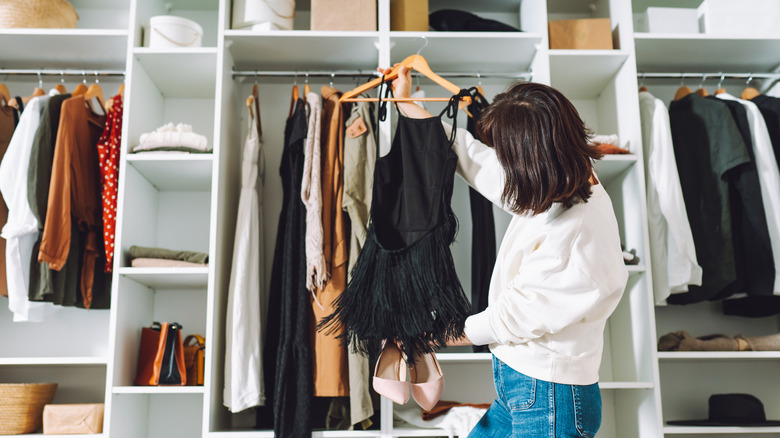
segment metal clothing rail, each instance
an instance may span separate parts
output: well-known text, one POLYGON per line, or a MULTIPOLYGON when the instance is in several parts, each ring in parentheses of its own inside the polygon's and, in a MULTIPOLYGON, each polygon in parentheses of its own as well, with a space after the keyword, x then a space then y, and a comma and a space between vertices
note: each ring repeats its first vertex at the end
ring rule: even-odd
MULTIPOLYGON (((292 77, 308 78, 316 77, 335 78, 376 77, 380 76, 379 72, 367 70, 341 71, 271 71, 249 70, 234 70, 232 73, 234 79, 240 77, 292 77)), ((459 78, 476 78, 474 79, 489 78, 521 79, 533 77, 531 72, 501 73, 473 73, 451 72, 436 72, 436 74, 442 77, 459 78)), ((412 72, 414 76, 419 76, 414 72, 412 72)))
POLYGON ((125 71, 121 70, 87 69, 6 69, 0 68, 0 75, 15 75, 38 76, 67 76, 92 77, 125 76, 125 71))
POLYGON ((657 72, 638 72, 636 77, 651 79, 651 78, 678 79, 693 78, 716 79, 780 79, 780 72, 774 73, 753 73, 749 72, 745 73, 706 72, 665 72, 661 73, 657 72))

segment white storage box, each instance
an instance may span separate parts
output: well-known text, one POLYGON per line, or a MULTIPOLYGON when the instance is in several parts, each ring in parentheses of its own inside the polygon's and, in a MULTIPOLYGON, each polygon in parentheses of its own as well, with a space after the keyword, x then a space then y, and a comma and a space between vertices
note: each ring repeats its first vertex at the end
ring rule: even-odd
POLYGON ((275 30, 292 30, 295 7, 295 0, 234 0, 233 4, 232 19, 232 29, 248 29, 260 31, 275 30))
POLYGON ((698 10, 693 8, 678 8, 648 7, 646 11, 635 15, 635 32, 664 33, 699 33, 698 10))
POLYGON ((780 37, 780 0, 704 0, 699 7, 700 25, 703 33, 725 35, 744 35, 773 36, 780 37))
POLYGON ((175 16, 155 16, 150 18, 149 24, 145 30, 145 46, 152 48, 168 49, 188 47, 201 47, 202 43, 203 29, 199 24, 191 20, 175 16))

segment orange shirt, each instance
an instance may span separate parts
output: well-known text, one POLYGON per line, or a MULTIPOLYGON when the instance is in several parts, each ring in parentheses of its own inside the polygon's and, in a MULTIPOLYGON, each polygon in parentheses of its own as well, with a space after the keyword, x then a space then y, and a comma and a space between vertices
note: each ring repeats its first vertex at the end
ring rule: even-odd
POLYGON ((71 237, 71 220, 76 220, 80 231, 86 233, 79 285, 85 308, 91 307, 93 279, 96 259, 100 251, 98 236, 100 220, 99 197, 97 143, 102 133, 106 117, 95 115, 86 105, 83 96, 75 96, 63 102, 55 146, 45 222, 38 258, 39 262, 46 262, 52 270, 60 271, 67 260, 71 237))

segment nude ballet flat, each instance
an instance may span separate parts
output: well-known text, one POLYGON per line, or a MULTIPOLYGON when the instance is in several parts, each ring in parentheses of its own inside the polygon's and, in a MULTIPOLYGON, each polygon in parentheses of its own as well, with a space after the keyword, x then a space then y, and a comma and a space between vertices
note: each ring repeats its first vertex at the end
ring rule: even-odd
POLYGON ((445 386, 444 378, 435 353, 429 353, 418 357, 413 365, 410 365, 410 372, 412 392, 413 397, 420 407, 427 411, 433 409, 440 398, 445 386))
POLYGON ((373 379, 373 387, 376 392, 401 405, 406 404, 410 397, 409 385, 406 381, 407 366, 401 351, 395 342, 385 343, 376 364, 373 379))

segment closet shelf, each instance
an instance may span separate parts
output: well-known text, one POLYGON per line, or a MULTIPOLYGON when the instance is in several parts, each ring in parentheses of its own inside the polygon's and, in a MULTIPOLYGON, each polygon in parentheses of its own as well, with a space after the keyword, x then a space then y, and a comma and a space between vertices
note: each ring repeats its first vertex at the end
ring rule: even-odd
POLYGON ((0 68, 48 68, 77 69, 93 69, 125 69, 128 33, 127 29, 0 29, 0 47, 4 48, 0 68))
POLYGON ((391 62, 399 62, 409 55, 417 53, 425 44, 421 38, 427 38, 427 44, 421 53, 434 71, 454 72, 479 70, 484 72, 503 73, 512 73, 528 71, 537 51, 536 46, 541 42, 542 36, 537 33, 513 32, 390 32, 391 52, 391 62), (468 54, 468 62, 464 62, 464 54, 468 54), (495 56, 498 52, 502 56, 495 56))
POLYGON ((665 426, 662 433, 667 434, 681 435, 692 434, 700 435, 719 434, 729 436, 744 434, 775 434, 780 433, 780 427, 712 427, 690 426, 665 426))
POLYGON ((695 352, 658 352, 658 358, 662 361, 687 361, 716 360, 720 361, 765 359, 772 360, 780 360, 780 351, 752 351, 734 352, 712 351, 699 351, 695 352))
POLYGON ((216 48, 208 48, 165 50, 161 50, 145 48, 134 48, 133 54, 154 83, 160 93, 167 98, 215 98, 215 93, 217 54, 216 48))
POLYGON ((123 267, 119 269, 119 274, 154 289, 193 289, 200 288, 202 289, 207 287, 209 267, 187 268, 143 268, 123 267))
POLYGON ((23 365, 27 366, 42 365, 82 365, 86 366, 105 365, 107 364, 107 359, 103 357, 20 357, 4 358, 0 357, 0 365, 23 365))
POLYGON ((600 95, 629 57, 629 53, 624 50, 549 50, 550 60, 551 85, 559 90, 570 99, 594 99, 600 95))
POLYGON ((363 69, 374 72, 378 63, 378 32, 305 31, 268 31, 262 32, 239 30, 225 30, 226 45, 232 54, 236 69, 291 70, 342 70, 363 69))
POLYGON ((597 160, 594 165, 596 170, 597 175, 600 181, 606 186, 616 179, 637 162, 637 157, 633 154, 627 154, 625 155, 605 155, 601 160, 597 160))
POLYGON ((207 191, 211 189, 212 180, 213 154, 161 155, 152 153, 148 154, 127 154, 127 161, 153 185, 160 191, 207 191))
POLYGON ((112 388, 112 393, 117 394, 152 394, 150 395, 159 394, 204 394, 204 386, 116 386, 112 388))
POLYGON ((671 34, 635 33, 634 37, 638 72, 665 71, 738 71, 771 72, 780 62, 780 37, 697 34, 671 34))

